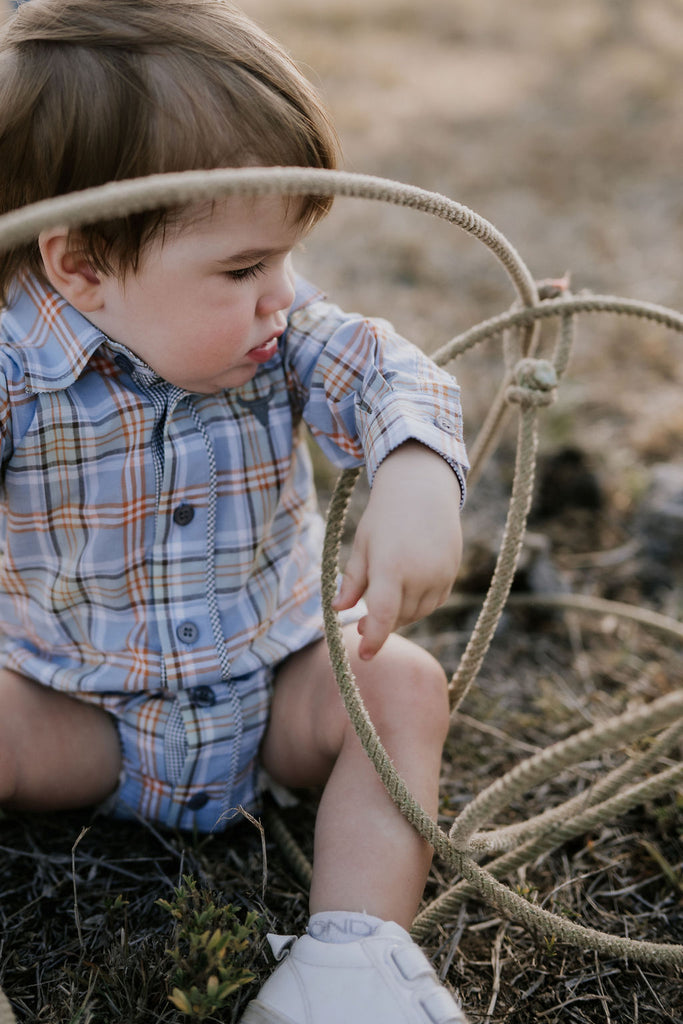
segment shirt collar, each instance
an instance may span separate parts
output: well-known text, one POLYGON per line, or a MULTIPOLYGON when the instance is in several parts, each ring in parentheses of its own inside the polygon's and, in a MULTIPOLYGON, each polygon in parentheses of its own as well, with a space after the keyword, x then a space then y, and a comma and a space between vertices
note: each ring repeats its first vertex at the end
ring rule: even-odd
POLYGON ((124 346, 112 341, 59 294, 33 277, 26 277, 13 294, 8 308, 3 311, 0 323, 0 337, 3 343, 11 345, 14 357, 22 363, 28 389, 37 393, 64 390, 75 382, 98 350, 103 346, 125 357, 130 370, 151 383, 159 379, 153 370, 124 346))
POLYGON ((295 297, 292 306, 290 307, 289 314, 296 311, 313 302, 325 298, 324 293, 300 275, 296 273, 295 278, 295 297))

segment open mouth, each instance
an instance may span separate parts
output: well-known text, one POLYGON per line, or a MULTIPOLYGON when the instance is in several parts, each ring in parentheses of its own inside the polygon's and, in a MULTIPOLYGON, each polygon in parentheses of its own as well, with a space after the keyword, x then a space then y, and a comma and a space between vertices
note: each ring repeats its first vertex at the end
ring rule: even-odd
POLYGON ((278 345, 279 334, 260 345, 253 348, 246 353, 246 358, 257 363, 263 363, 268 361, 276 354, 278 345))

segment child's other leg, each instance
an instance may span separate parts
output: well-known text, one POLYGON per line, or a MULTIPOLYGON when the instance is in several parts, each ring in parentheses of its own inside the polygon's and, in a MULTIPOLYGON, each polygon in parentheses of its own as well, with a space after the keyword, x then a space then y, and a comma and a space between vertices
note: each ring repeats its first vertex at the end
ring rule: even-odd
MULTIPOLYGON (((324 641, 293 655, 281 668, 276 681, 269 728, 263 744, 263 765, 275 780, 293 788, 324 784, 316 825, 311 911, 341 910, 362 912, 409 927, 417 910, 431 861, 431 848, 420 839, 392 802, 357 738, 339 695, 324 641)), ((357 653, 359 639, 354 626, 345 630, 351 665, 367 710, 396 768, 414 796, 432 816, 436 813, 442 750, 449 722, 446 677, 437 662, 420 648, 398 636, 391 636, 380 652, 369 662, 360 660, 357 653)))
MULTIPOLYGON (((275 780, 292 787, 324 785, 316 825, 309 933, 287 945, 288 955, 247 1008, 242 1024, 466 1024, 464 1015, 407 932, 419 904, 431 860, 431 851, 393 804, 357 738, 339 696, 324 643, 319 643, 287 660, 276 680, 270 723, 263 745, 263 763, 275 780)), ((370 662, 359 660, 356 629, 345 632, 352 666, 364 701, 388 753, 413 795, 432 816, 436 814, 442 749, 449 722, 446 679, 439 665, 424 651, 393 635, 370 662)), ((273 949, 282 953, 282 940, 273 939, 273 949)))
POLYGON ((101 709, 6 670, 0 670, 0 806, 32 811, 66 809, 95 804, 111 793, 117 785, 121 758, 118 734, 112 718, 101 709))

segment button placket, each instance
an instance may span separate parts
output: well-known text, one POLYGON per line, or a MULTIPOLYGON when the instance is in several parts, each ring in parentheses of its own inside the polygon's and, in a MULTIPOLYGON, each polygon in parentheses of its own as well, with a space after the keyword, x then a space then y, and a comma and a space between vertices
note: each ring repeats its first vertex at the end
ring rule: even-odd
POLYGON ((198 509, 183 497, 177 486, 180 475, 177 466, 178 451, 183 452, 183 458, 191 460, 192 471, 182 483, 191 486, 211 472, 205 444, 188 429, 187 417, 193 413, 183 405, 189 402, 187 393, 171 384, 149 384, 143 389, 154 409, 154 422, 150 448, 153 454, 156 480, 156 509, 153 551, 151 562, 153 595, 165 682, 168 688, 175 691, 182 687, 182 680, 194 675, 194 668, 186 659, 191 656, 198 642, 205 644, 208 639, 205 604, 193 593, 187 595, 181 573, 183 561, 198 549, 202 534, 197 534, 198 509), (184 607, 187 618, 179 620, 178 611, 184 607))

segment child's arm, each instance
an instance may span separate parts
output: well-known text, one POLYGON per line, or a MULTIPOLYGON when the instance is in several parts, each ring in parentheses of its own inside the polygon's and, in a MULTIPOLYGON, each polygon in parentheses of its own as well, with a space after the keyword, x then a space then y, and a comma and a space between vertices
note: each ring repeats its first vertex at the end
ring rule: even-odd
POLYGON ((408 441, 387 456, 376 472, 368 504, 358 526, 335 607, 339 611, 350 608, 364 595, 369 613, 357 625, 363 638, 359 649, 361 657, 369 660, 378 652, 392 630, 427 615, 447 599, 457 574, 461 556, 461 537, 459 515, 461 493, 457 475, 442 457, 420 443, 408 441))

